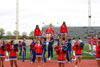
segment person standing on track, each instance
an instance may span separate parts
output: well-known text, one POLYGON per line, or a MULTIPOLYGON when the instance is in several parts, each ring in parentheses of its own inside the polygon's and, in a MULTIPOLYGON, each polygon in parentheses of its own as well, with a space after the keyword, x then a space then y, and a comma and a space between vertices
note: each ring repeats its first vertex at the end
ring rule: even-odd
POLYGON ((53 36, 51 36, 48 46, 48 60, 50 60, 50 55, 52 60, 53 60, 53 48, 54 40, 53 36))
POLYGON ((67 48, 68 46, 67 51, 67 62, 69 63, 73 62, 71 60, 71 46, 72 48, 71 43, 71 39, 68 39, 68 43, 67 48))
POLYGON ((51 34, 53 36, 55 32, 52 28, 52 23, 51 25, 50 23, 49 28, 47 28, 45 32, 47 39, 46 37, 47 45, 48 45, 49 40, 50 42, 51 34))
POLYGON ((73 59, 71 60, 75 61, 76 60, 75 56, 75 52, 74 47, 76 41, 74 36, 72 42, 72 43, 73 55, 73 59))
POLYGON ((64 21, 60 28, 61 39, 62 41, 64 36, 66 42, 68 33, 67 29, 66 22, 64 21))
POLYGON ((23 57, 22 61, 25 62, 26 58, 26 41, 25 43, 26 39, 27 38, 23 38, 22 47, 23 57))
POLYGON ((54 49, 55 49, 57 56, 58 54, 57 61, 59 65, 59 67, 65 67, 65 61, 66 63, 65 59, 65 56, 67 51, 66 47, 63 52, 63 46, 67 46, 62 43, 60 43, 59 47, 57 44, 54 49), (66 50, 65 51, 65 49, 66 49, 66 50))
POLYGON ((88 37, 89 49, 89 54, 93 54, 91 53, 92 51, 92 42, 91 37, 88 37))
POLYGON ((41 65, 42 59, 42 43, 41 45, 40 40, 38 40, 35 46, 36 54, 36 58, 38 65, 38 67, 42 67, 42 63, 41 65))
POLYGON ((38 25, 36 25, 36 27, 34 31, 34 35, 36 38, 36 40, 40 40, 40 38, 42 34, 40 29, 38 25))
POLYGON ((15 43, 15 41, 13 40, 11 40, 10 45, 10 58, 9 56, 11 67, 13 67, 13 62, 15 65, 15 67, 18 67, 17 62, 17 55, 18 49, 16 50, 14 49, 18 47, 14 47, 15 43))
POLYGON ((81 64, 82 52, 83 48, 80 46, 80 42, 78 41, 76 41, 74 47, 76 60, 75 67, 77 67, 77 66, 79 62, 79 67, 82 67, 80 66, 81 64))
POLYGON ((20 48, 19 56, 23 55, 22 54, 22 44, 20 40, 19 42, 19 50, 20 48))
POLYGON ((35 62, 36 54, 35 50, 35 46, 36 44, 35 39, 32 39, 32 43, 31 43, 30 47, 31 59, 31 63, 34 62, 35 62))
POLYGON ((46 38, 43 38, 42 45, 42 53, 43 57, 42 60, 45 64, 46 63, 46 59, 45 55, 46 51, 46 38))
POLYGON ((97 42, 96 37, 93 37, 92 44, 93 42, 93 55, 96 55, 96 48, 97 42))
POLYGON ((4 67, 5 54, 5 47, 4 49, 5 45, 5 42, 3 40, 0 44, 0 67, 4 67))
POLYGON ((98 66, 99 67, 100 67, 100 42, 99 40, 98 45, 96 45, 96 58, 98 66))

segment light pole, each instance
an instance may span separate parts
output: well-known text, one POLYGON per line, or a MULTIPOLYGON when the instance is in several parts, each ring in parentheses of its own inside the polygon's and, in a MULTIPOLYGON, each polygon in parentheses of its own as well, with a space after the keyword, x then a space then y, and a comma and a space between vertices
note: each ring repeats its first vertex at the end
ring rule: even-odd
POLYGON ((16 39, 18 42, 18 36, 19 28, 18 30, 19 26, 19 0, 16 0, 16 39))
POLYGON ((89 32, 90 34, 89 29, 91 29, 91 0, 88 0, 88 35, 90 35, 89 32))
POLYGON ((88 0, 88 25, 90 28, 91 24, 91 0, 88 0))

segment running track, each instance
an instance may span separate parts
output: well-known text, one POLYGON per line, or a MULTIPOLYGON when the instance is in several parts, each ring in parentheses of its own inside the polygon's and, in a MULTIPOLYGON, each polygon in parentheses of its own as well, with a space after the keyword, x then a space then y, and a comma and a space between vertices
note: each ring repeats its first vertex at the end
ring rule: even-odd
MULTIPOLYGON (((96 60, 82 60, 81 65, 80 67, 97 67, 97 65, 96 60)), ((37 67, 37 63, 36 62, 34 63, 30 63, 28 59, 26 62, 22 62, 21 60, 18 60, 18 67, 37 67)), ((48 63, 42 63, 42 67, 58 67, 58 65, 56 61, 54 60, 50 61, 46 62, 48 63)), ((66 62, 65 67, 75 67, 75 62, 71 62, 73 63, 67 63, 66 62)), ((9 61, 5 61, 5 67, 10 67, 10 65, 9 61)), ((14 65, 14 67, 15 67, 15 66, 14 65)))

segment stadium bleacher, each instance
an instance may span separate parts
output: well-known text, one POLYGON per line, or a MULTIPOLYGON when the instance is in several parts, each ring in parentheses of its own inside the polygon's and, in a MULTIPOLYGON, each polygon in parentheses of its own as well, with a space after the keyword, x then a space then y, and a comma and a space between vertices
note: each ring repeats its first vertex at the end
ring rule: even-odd
MULTIPOLYGON (((76 26, 78 27, 74 26, 76 27, 68 27, 68 38, 79 37, 83 40, 86 41, 88 37, 89 36, 95 34, 93 35, 97 34, 96 35, 100 34, 100 27, 80 27, 76 26)), ((58 38, 58 34, 59 34, 60 27, 53 26, 52 28, 55 30, 55 34, 54 38, 58 38)), ((48 26, 46 26, 42 27, 43 38, 44 36, 45 38, 45 30, 46 30, 48 26)))

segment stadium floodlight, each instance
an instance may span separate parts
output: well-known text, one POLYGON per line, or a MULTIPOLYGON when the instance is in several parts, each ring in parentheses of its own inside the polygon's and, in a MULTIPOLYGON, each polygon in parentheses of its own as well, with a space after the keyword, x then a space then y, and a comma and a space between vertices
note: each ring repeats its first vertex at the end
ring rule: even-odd
POLYGON ((91 0, 88 0, 88 25, 90 28, 91 24, 91 0))
POLYGON ((19 0, 16 0, 16 40, 18 40, 18 32, 19 34, 18 30, 19 26, 18 28, 19 20, 19 0))

